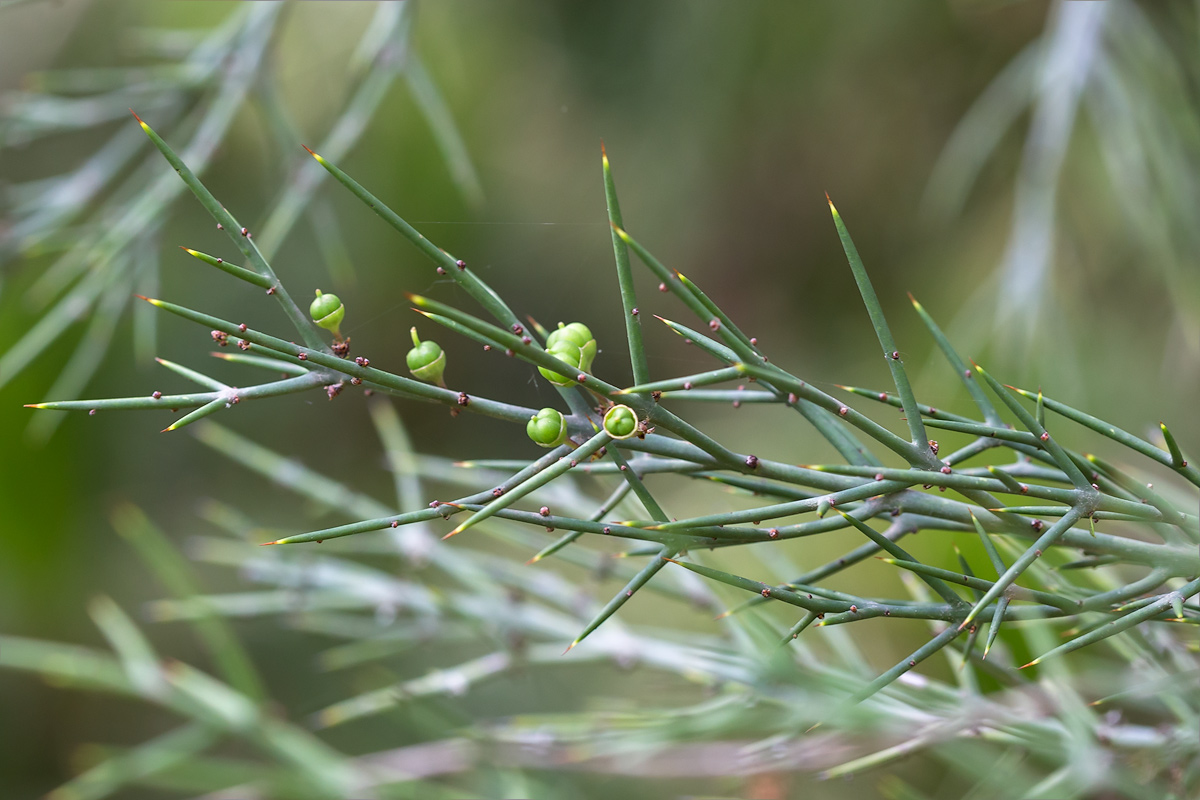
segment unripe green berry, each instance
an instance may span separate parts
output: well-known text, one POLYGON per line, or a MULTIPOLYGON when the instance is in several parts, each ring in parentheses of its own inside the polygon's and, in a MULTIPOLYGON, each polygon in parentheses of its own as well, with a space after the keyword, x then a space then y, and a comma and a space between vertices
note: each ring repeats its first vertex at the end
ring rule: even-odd
MULTIPOLYGON (((586 371, 583 365, 583 356, 579 348, 570 341, 560 339, 548 348, 548 353, 578 370, 586 371)), ((565 376, 540 366, 539 371, 548 381, 557 386, 569 386, 574 383, 575 375, 565 376)))
POLYGON ((604 415, 603 428, 613 439, 626 439, 636 434, 638 430, 638 420, 636 414, 630 407, 623 405, 615 405, 604 415))
POLYGON ((420 380, 444 387, 443 375, 446 364, 446 357, 441 347, 431 340, 420 341, 415 326, 410 331, 414 347, 406 354, 406 363, 411 373, 420 380))
POLYGON ((345 311, 344 306, 338 297, 333 294, 325 294, 317 289, 316 297, 310 305, 310 316, 318 326, 333 332, 336 336, 340 336, 339 326, 344 317, 345 311))
POLYGON ((547 336, 547 347, 551 347, 559 341, 567 341, 579 348, 583 357, 580 368, 589 373, 597 351, 597 344, 589 328, 581 322, 574 322, 567 324, 560 322, 559 327, 547 336))
POLYGON ((527 424, 527 433, 530 439, 540 446, 550 448, 565 443, 568 438, 568 430, 566 420, 563 414, 552 408, 547 407, 540 410, 532 416, 527 424))

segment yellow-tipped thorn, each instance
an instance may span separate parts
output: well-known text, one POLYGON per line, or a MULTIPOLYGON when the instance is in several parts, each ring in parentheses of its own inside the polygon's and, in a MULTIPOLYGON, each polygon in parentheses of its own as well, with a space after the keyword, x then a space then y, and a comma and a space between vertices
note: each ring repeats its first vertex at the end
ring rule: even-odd
POLYGON ((733 613, 731 608, 713 618, 715 622, 730 616, 733 613))
POLYGON ((565 656, 568 653, 581 641, 577 639, 570 644, 566 648, 561 655, 565 656))
POLYGON ((923 308, 921 304, 917 300, 911 291, 906 293, 910 301, 915 308, 919 310, 923 308))
POLYGON ((325 160, 321 156, 305 145, 300 145, 321 164, 326 164, 325 160))
POLYGON ((45 408, 45 404, 25 404, 24 407, 29 408, 41 409, 45 408))
POLYGON ((609 168, 609 163, 604 142, 602 139, 600 143, 602 155, 602 163, 605 169, 609 168))
POLYGON ((461 533, 464 529, 461 525, 459 527, 453 530, 442 537, 443 541, 448 539, 461 533))
POLYGON ((1020 667, 1019 669, 1024 669, 1031 666, 1035 665, 1039 663, 1041 659, 1037 658, 1020 667))
POLYGON ((541 555, 536 555, 529 559, 525 562, 525 566, 529 566, 541 560, 541 555))
POLYGON ((824 722, 816 722, 805 731, 806 734, 811 732, 821 726, 824 722))
POLYGON ((281 539, 278 540, 260 543, 259 546, 268 546, 281 544, 285 542, 285 540, 281 539))

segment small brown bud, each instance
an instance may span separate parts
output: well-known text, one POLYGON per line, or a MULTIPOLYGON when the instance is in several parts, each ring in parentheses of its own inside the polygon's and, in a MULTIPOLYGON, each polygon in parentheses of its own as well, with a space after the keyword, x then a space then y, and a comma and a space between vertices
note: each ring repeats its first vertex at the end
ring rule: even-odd
POLYGON ((544 517, 550 516, 550 511, 548 507, 544 506, 539 509, 539 514, 544 517))
POLYGON ((162 395, 161 391, 157 391, 152 392, 152 398, 158 400, 156 399, 161 399, 162 395))

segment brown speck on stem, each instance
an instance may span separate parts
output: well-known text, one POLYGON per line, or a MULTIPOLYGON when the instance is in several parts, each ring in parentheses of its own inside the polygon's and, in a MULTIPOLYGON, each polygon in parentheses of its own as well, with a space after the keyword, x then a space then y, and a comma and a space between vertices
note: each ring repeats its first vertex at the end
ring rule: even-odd
POLYGON ((710 320, 709 325, 710 329, 714 331, 718 330, 720 327, 720 320, 714 318, 714 319, 710 320))
POLYGON ((93 416, 97 413, 97 409, 93 408, 88 411, 89 416, 93 416))
POLYGON ((161 391, 157 391, 152 392, 151 398, 155 399, 161 399, 162 395, 161 391))
POLYGON ((456 401, 459 406, 465 407, 469 405, 470 399, 468 395, 464 392, 460 392, 456 401))
POLYGON ((664 292, 664 293, 668 291, 668 288, 665 282, 660 282, 658 288, 660 292, 664 292))
POLYGON ((539 513, 542 517, 546 517, 550 515, 550 511, 548 507, 543 506, 539 509, 539 513))
POLYGON ((266 290, 266 294, 269 295, 274 295, 277 289, 273 286, 266 290))
POLYGON ((465 270, 466 264, 464 260, 459 259, 455 263, 457 267, 461 270, 465 270))
POLYGON ((301 352, 297 354, 297 359, 301 361, 306 361, 308 357, 306 353, 302 352, 301 352))
POLYGON ((351 384, 356 386, 361 384, 362 383, 362 379, 356 376, 351 378, 351 384))

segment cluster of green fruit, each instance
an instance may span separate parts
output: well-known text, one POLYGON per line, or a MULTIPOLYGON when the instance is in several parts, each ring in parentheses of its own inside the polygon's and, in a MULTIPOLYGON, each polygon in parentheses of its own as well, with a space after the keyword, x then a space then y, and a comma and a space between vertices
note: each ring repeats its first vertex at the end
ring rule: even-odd
MULTIPOLYGON (((561 323, 546 338, 546 352, 584 373, 589 372, 597 352, 597 344, 589 328, 581 322, 561 323)), ((445 387, 443 377, 446 364, 445 352, 432 340, 421 341, 414 326, 411 330, 413 346, 406 355, 406 363, 412 375, 422 381, 445 387)), ((527 434, 531 440, 542 447, 551 448, 571 441, 565 416, 554 408, 546 407, 538 411, 527 424, 527 434)), ((316 297, 310 305, 310 315, 317 325, 330 331, 340 339, 340 324, 345 314, 344 305, 337 296, 317 290, 316 297)), ((606 412, 603 422, 604 430, 614 439, 629 438, 638 432, 638 417, 627 405, 614 405, 606 412)), ((543 367, 538 367, 539 372, 552 384, 563 387, 572 385, 574 378, 562 375, 543 367)))

